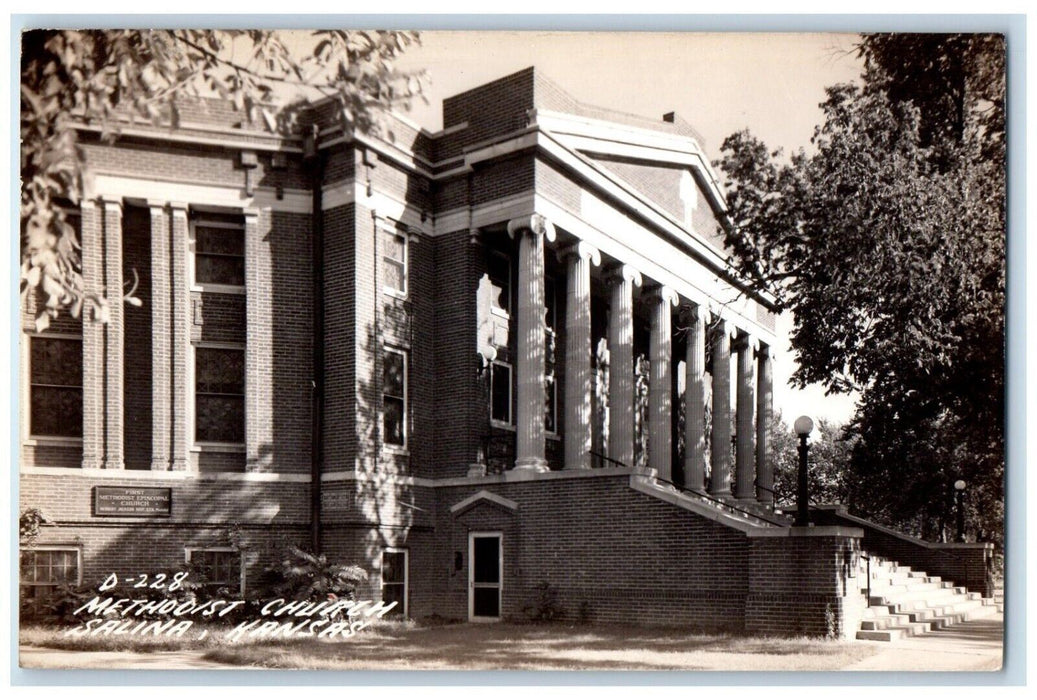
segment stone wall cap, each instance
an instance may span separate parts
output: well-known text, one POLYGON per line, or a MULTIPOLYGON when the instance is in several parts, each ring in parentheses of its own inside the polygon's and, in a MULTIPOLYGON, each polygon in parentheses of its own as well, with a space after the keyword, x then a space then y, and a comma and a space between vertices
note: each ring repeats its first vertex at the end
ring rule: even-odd
POLYGON ((794 526, 786 528, 759 529, 748 532, 749 538, 762 537, 831 537, 864 538, 864 529, 841 526, 816 526, 798 527, 794 526))
POLYGON ((994 547, 994 543, 984 542, 974 542, 968 543, 953 542, 949 543, 930 543, 931 547, 938 550, 949 549, 963 549, 967 550, 980 549, 991 549, 994 547))

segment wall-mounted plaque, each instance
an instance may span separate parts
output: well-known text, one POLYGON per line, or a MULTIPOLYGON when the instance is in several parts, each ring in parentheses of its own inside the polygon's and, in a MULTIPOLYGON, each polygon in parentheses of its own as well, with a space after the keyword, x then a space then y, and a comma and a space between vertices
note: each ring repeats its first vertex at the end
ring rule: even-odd
POLYGON ((171 515, 171 488, 134 487, 94 486, 94 516, 167 517, 171 515))

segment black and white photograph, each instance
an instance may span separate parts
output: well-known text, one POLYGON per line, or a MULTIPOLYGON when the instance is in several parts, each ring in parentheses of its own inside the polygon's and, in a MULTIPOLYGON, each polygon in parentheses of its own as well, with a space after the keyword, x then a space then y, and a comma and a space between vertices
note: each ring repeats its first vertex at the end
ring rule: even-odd
POLYGON ((18 549, 13 555, 17 665, 44 683, 52 669, 126 670, 848 672, 984 672, 993 680, 1004 665, 1006 550, 1006 288, 1009 37, 993 31, 614 31, 342 29, 88 28, 55 21, 20 30, 20 89, 9 90, 19 115, 20 286, 13 346, 18 549))

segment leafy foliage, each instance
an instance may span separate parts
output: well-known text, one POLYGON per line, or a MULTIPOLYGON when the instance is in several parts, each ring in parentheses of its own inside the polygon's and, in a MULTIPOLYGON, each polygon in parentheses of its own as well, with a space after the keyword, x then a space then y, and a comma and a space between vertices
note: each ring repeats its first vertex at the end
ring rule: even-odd
POLYGON ((791 343, 800 360, 792 381, 800 386, 818 382, 832 392, 859 390, 862 399, 846 434, 855 438, 846 497, 859 512, 923 535, 938 537, 950 519, 947 488, 957 478, 967 479, 975 514, 969 522, 997 541, 1001 536, 1003 485, 1005 226, 1004 109, 1004 43, 997 35, 868 35, 858 47, 865 66, 862 84, 828 87, 823 122, 814 132, 812 153, 800 152, 786 158, 744 131, 725 140, 719 166, 727 176, 734 227, 725 234, 733 265, 795 314, 791 343))
POLYGON ((355 595, 358 586, 368 579, 367 572, 359 566, 340 564, 330 561, 326 554, 312 554, 294 546, 288 546, 286 555, 279 566, 267 570, 260 585, 267 597, 281 597, 294 600, 323 601, 330 595, 352 599, 355 595))
POLYGON ((42 329, 64 308, 77 317, 87 304, 96 320, 106 321, 108 305, 124 295, 124 290, 109 290, 107 298, 83 289, 76 230, 63 206, 77 207, 85 188, 84 155, 78 143, 77 130, 84 126, 96 127, 105 141, 114 141, 123 125, 140 122, 178 126, 182 107, 212 96, 231 102, 246 122, 264 124, 268 130, 289 131, 297 127, 301 98, 321 95, 334 101, 342 125, 365 132, 377 130, 378 111, 421 95, 421 75, 398 72, 393 61, 419 38, 413 32, 320 30, 305 36, 263 30, 31 30, 22 35, 21 82, 21 182, 22 294, 35 289, 44 305, 36 324, 42 329))
MULTIPOLYGON (((849 474, 849 462, 855 439, 847 437, 843 426, 822 418, 815 423, 815 433, 811 436, 808 463, 808 492, 810 501, 814 504, 846 503, 851 489, 849 474)), ((779 412, 775 412, 771 425, 771 454, 774 461, 774 486, 776 503, 787 509, 796 508, 798 478, 798 438, 790 426, 786 424, 779 412)))

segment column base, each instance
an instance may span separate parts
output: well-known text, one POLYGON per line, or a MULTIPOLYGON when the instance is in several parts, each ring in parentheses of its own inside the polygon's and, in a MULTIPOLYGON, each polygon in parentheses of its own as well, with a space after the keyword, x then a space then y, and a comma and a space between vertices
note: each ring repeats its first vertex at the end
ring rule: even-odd
POLYGON ((121 459, 106 459, 104 463, 104 469, 113 470, 125 470, 125 462, 121 459))
POLYGON ((486 464, 472 464, 468 466, 467 477, 479 477, 486 476, 486 464))
POLYGON ((91 457, 83 458, 81 465, 82 469, 103 469, 103 463, 101 459, 91 457))
POLYGON ((168 459, 164 459, 156 458, 151 461, 151 471, 170 471, 170 462, 168 459))
POLYGON ((184 459, 174 459, 171 464, 171 471, 190 471, 190 465, 188 460, 184 459))
POLYGON ((522 471, 536 473, 543 473, 550 470, 544 458, 535 457, 533 458, 528 458, 516 461, 513 471, 522 471))

